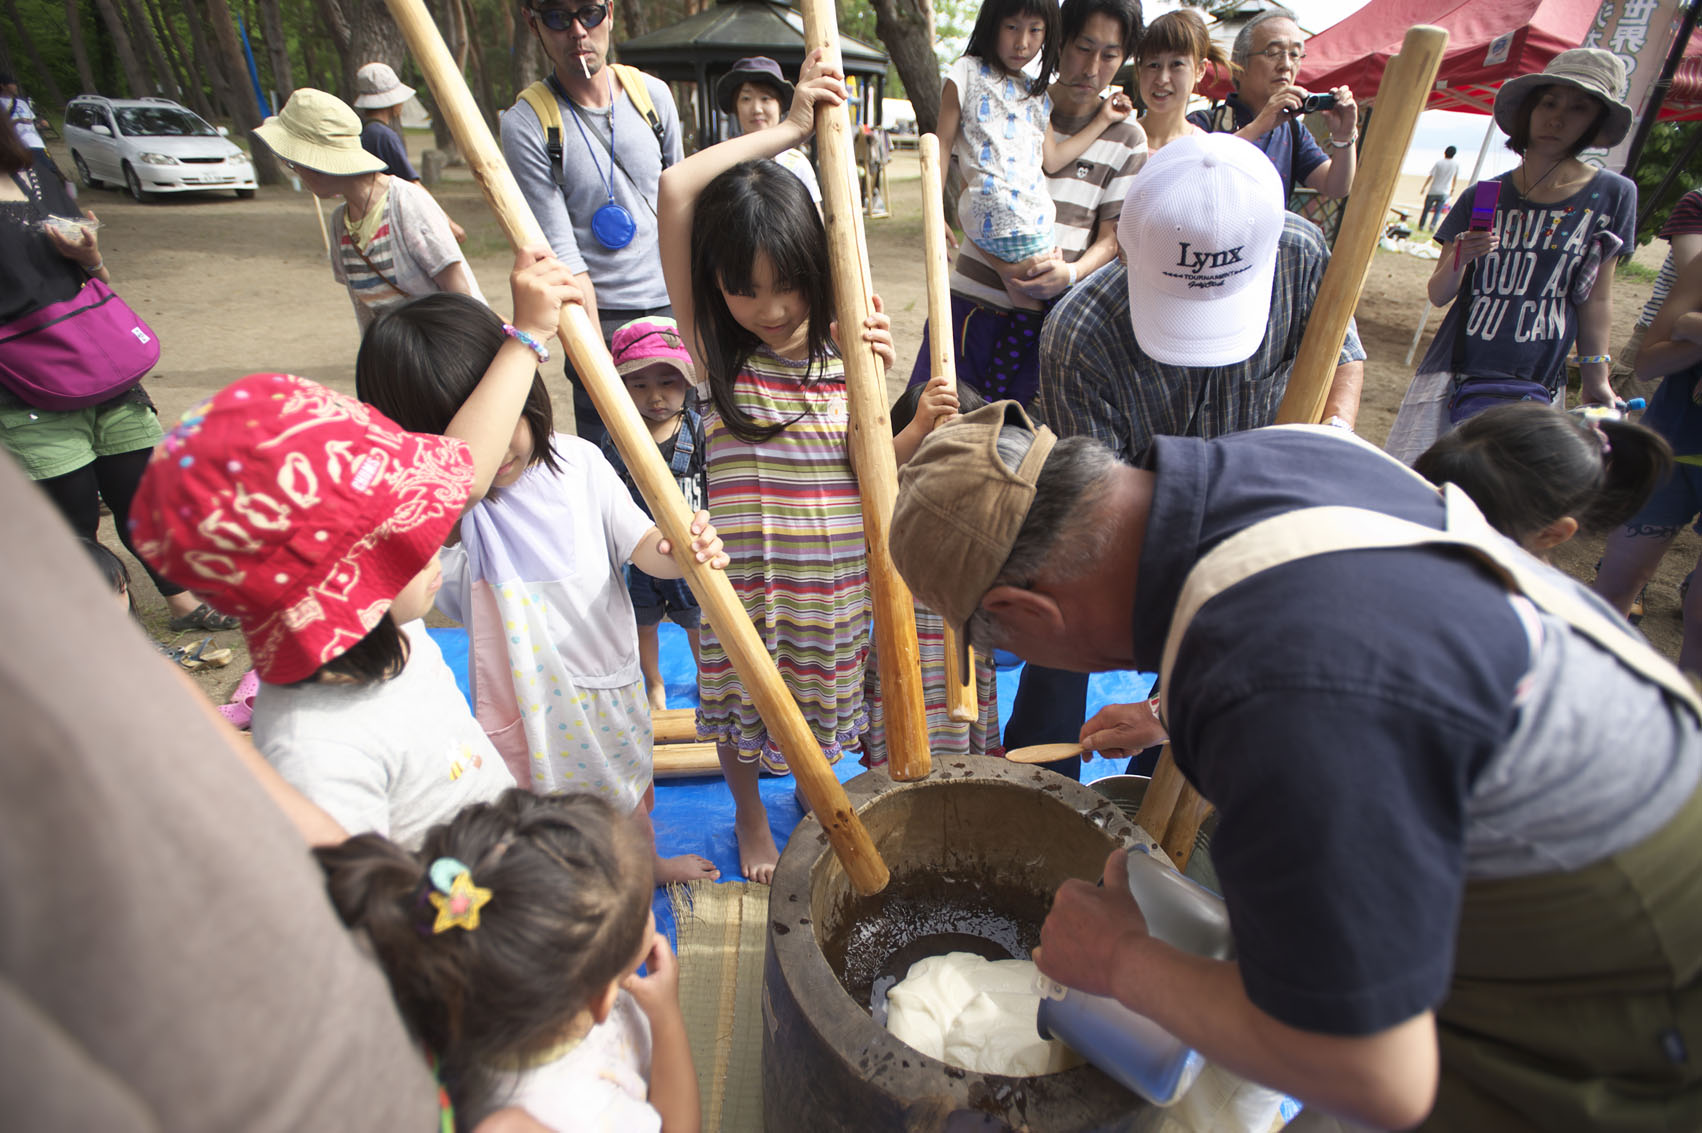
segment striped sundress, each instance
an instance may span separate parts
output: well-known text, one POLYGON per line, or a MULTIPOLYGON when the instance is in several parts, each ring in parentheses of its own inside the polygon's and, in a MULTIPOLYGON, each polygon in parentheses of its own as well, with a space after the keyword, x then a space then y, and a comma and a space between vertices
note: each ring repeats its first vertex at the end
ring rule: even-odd
MULTIPOLYGON (((864 696, 864 672, 868 660, 871 610, 859 490, 848 456, 848 410, 842 362, 836 357, 816 366, 816 381, 805 385, 808 363, 788 361, 763 348, 751 357, 735 382, 734 397, 741 408, 760 424, 793 422, 767 441, 751 445, 732 434, 712 407, 704 413, 710 512, 731 561, 725 572, 830 763, 848 750, 858 751, 870 726, 870 707, 864 696)), ((787 763, 734 671, 712 624, 703 626, 697 723, 699 737, 735 745, 741 758, 783 774, 787 763)))
MULTIPOLYGON (((949 717, 945 671, 945 636, 942 616, 916 602, 915 619, 929 751, 934 759, 968 754, 1003 757, 1005 750, 1000 739, 996 671, 988 656, 977 650, 974 655, 977 718, 970 722, 954 722, 949 717)), ((868 696, 879 698, 878 641, 871 648, 866 687, 868 696)), ((883 734, 866 743, 867 761, 872 765, 885 758, 883 734)))

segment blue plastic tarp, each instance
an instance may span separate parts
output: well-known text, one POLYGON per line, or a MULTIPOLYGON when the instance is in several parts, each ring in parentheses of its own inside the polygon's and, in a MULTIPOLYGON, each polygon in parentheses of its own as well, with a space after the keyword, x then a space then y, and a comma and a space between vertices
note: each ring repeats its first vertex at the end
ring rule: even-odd
MULTIPOLYGON (((711 860, 721 871, 721 880, 741 880, 734 828, 734 803, 724 781, 719 775, 658 781, 653 819, 659 851, 664 857, 696 852, 711 860)), ((661 671, 671 708, 697 705, 695 663, 684 632, 669 622, 661 626, 661 671)), ((776 843, 783 848, 804 813, 795 799, 795 782, 792 776, 764 776, 759 787, 776 843)), ((1089 716, 1107 704, 1144 701, 1156 679, 1152 673, 1116 672, 1093 675, 1089 683, 1087 711, 1089 716)), ((467 634, 460 628, 431 629, 463 692, 467 696, 467 634)), ((1009 718, 1022 667, 1015 659, 1001 655, 997 677, 1001 730, 1009 718)), ((1094 760, 1083 764, 1082 777, 1085 782, 1124 771, 1124 761, 1094 760)), ((658 926, 674 941, 675 928, 666 893, 659 889, 654 904, 658 926)), ((834 767, 842 782, 864 772, 856 760, 847 758, 834 767)))

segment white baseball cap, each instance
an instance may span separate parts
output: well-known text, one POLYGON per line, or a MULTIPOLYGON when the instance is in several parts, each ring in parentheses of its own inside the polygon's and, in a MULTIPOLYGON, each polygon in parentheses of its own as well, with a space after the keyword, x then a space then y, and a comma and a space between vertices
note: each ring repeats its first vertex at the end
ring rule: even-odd
POLYGON ((1268 323, 1278 242, 1285 223, 1282 180, 1264 153, 1248 142, 1227 134, 1204 134, 1176 139, 1151 156, 1135 177, 1121 211, 1117 235, 1126 261, 1130 316, 1136 339, 1142 350, 1158 362, 1180 366, 1222 366, 1249 359, 1264 337, 1268 323))

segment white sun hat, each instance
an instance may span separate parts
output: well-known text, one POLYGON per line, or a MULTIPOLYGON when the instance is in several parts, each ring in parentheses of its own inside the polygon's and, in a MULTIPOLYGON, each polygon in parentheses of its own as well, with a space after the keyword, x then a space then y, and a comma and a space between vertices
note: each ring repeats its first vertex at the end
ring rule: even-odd
POLYGON ((253 132, 285 161, 329 175, 348 176, 383 171, 387 163, 364 150, 359 142, 362 125, 358 114, 334 95, 310 87, 295 90, 278 115, 269 118, 253 132))
POLYGON ((352 104, 356 109, 380 109, 404 103, 415 94, 415 89, 401 82, 392 68, 383 62, 373 62, 362 66, 355 75, 357 97, 352 104))

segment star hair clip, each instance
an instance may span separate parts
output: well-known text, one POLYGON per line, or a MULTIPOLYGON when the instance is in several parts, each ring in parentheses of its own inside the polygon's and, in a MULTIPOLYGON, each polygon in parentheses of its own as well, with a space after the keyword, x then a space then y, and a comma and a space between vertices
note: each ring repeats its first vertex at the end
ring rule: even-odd
POLYGON ((469 868, 456 858, 440 857, 431 864, 428 875, 433 892, 428 894, 429 901, 438 911, 431 931, 435 935, 457 927, 470 931, 478 929, 480 922, 480 909, 491 900, 491 890, 474 885, 469 868))

